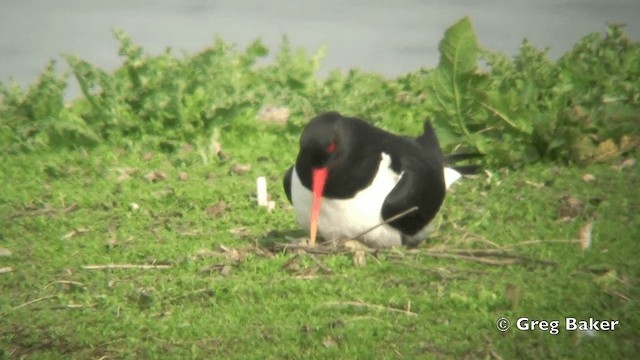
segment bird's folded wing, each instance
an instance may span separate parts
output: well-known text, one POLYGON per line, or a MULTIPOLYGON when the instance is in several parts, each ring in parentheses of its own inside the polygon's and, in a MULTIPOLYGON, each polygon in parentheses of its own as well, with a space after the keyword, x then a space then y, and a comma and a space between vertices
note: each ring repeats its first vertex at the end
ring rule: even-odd
POLYGON ((418 210, 406 215, 399 219, 392 222, 391 225, 407 234, 412 235, 422 229, 437 213, 444 199, 446 189, 443 176, 440 171, 428 166, 413 166, 404 169, 401 178, 393 189, 387 196, 383 204, 381 217, 386 220, 411 208, 417 206, 418 210))

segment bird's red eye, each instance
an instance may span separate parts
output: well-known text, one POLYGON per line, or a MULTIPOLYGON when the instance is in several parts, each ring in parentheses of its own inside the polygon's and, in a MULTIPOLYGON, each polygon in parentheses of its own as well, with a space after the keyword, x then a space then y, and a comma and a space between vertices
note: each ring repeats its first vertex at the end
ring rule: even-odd
POLYGON ((337 146, 336 142, 334 141, 327 146, 327 151, 328 153, 332 153, 336 150, 337 146))

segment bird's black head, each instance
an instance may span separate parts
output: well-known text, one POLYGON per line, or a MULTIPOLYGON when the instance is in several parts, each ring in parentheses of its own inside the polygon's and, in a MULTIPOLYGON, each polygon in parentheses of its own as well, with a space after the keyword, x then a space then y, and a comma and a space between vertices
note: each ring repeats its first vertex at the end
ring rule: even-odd
POLYGON ((300 150, 296 162, 296 170, 301 181, 310 190, 312 186, 312 174, 315 169, 326 169, 328 175, 324 195, 334 198, 349 198, 368 184, 372 179, 381 158, 372 155, 371 148, 377 146, 376 141, 370 136, 372 127, 361 120, 345 117, 337 112, 329 112, 318 115, 310 121, 305 128, 300 139, 300 150))
POLYGON ((329 112, 320 115, 312 119, 305 128, 300 139, 300 151, 297 164, 305 168, 300 170, 310 170, 313 168, 319 168, 326 167, 330 169, 334 168, 340 164, 340 160, 344 157, 346 149, 345 146, 348 146, 348 137, 345 136, 345 128, 344 119, 338 112, 329 112))

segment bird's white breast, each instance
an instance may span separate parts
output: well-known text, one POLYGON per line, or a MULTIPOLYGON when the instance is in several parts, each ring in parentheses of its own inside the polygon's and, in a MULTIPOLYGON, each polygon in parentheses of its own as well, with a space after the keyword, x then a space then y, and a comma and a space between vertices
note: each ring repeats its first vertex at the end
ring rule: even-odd
MULTIPOLYGON (((372 183, 366 188, 360 191, 351 199, 337 199, 323 198, 318 227, 319 235, 326 240, 339 240, 351 238, 382 222, 381 213, 382 206, 386 197, 403 175, 394 172, 390 167, 390 157, 383 153, 377 173, 372 183)), ((310 222, 310 212, 312 201, 312 194, 310 190, 304 187, 294 169, 292 176, 291 191, 292 200, 298 221, 304 228, 308 229, 310 222)), ((389 225, 383 225, 365 235, 362 240, 371 246, 378 247, 388 247, 401 244, 401 234, 389 225)))
MULTIPOLYGON (((382 206, 386 197, 401 179, 402 173, 398 174, 391 169, 391 160, 388 154, 382 153, 381 161, 373 181, 368 187, 360 191, 351 199, 337 199, 323 198, 318 225, 318 231, 321 237, 328 241, 349 239, 379 224, 383 221, 381 214, 382 206)), ((296 214, 297 220, 301 226, 308 230, 310 225, 310 215, 312 204, 312 192, 303 186, 294 167, 291 184, 291 195, 296 214)), ((382 248, 402 245, 402 233, 390 226, 385 224, 369 232, 359 239, 363 241, 368 245, 377 248, 382 248)), ((447 188, 462 176, 457 171, 445 167, 444 174, 447 188)), ((412 237, 418 239, 425 239, 430 231, 429 223, 418 233, 412 237)))

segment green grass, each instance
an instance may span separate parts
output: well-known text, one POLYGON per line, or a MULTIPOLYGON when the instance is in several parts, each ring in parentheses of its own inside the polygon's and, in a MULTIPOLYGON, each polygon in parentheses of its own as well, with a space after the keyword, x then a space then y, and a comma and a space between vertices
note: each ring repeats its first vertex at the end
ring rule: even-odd
POLYGON ((255 65, 268 51, 258 40, 240 52, 220 39, 198 54, 177 57, 169 51, 152 57, 117 30, 123 65, 111 73, 70 55, 66 59, 84 95, 70 103, 63 101, 68 75, 60 76, 51 62, 37 82, 25 90, 14 84, 0 84, 0 359, 236 358, 241 359, 326 358, 419 358, 634 358, 640 349, 640 244, 640 164, 631 164, 640 147, 640 45, 614 24, 606 32, 587 35, 556 62, 526 41, 514 58, 482 49, 469 19, 463 19, 449 28, 440 44, 441 60, 436 69, 420 69, 392 80, 355 69, 317 79, 322 50, 312 57, 284 42, 271 65, 255 65), (393 249, 366 255, 366 266, 355 266, 353 253, 310 254, 281 249, 291 236, 302 236, 281 186, 281 175, 293 163, 299 134, 309 118, 328 109, 363 118, 394 132, 417 135, 425 118, 432 120, 445 151, 468 149, 484 152, 487 172, 454 185, 438 218, 437 232, 417 249, 393 249), (556 336, 544 331, 497 331, 496 320, 508 316, 514 328, 518 318, 564 322, 566 317, 620 321, 615 331, 585 332, 560 330, 556 336), (276 208, 272 213, 256 206, 255 179, 266 175, 276 208), (255 119, 261 108, 284 108, 290 115, 285 126, 271 125, 255 119), (87 265, 155 265, 153 269, 86 269, 87 265), (592 243, 584 250, 579 243, 590 223, 592 243), (582 180, 589 173, 595 181, 582 180))
POLYGON ((280 175, 294 159, 295 140, 278 138, 267 126, 246 140, 231 133, 221 135, 220 141, 228 160, 222 161, 208 153, 209 163, 203 163, 204 149, 186 147, 172 154, 100 146, 88 152, 84 150, 19 154, 2 157, 1 227, 0 247, 10 250, 12 255, 0 257, 0 267, 11 267, 14 271, 0 274, 0 348, 8 358, 445 358, 633 357, 640 346, 638 239, 640 235, 640 174, 636 165, 616 171, 607 163, 583 168, 542 164, 463 180, 452 189, 439 219, 439 229, 430 241, 416 250, 399 249, 368 256, 366 267, 354 267, 350 254, 310 255, 268 252, 269 244, 286 241, 282 235, 298 228, 281 188, 280 175), (577 332, 497 331, 495 321, 501 317, 534 319, 559 320, 569 317, 620 320, 615 332, 599 332, 592 336, 577 332), (517 265, 492 265, 452 258, 436 258, 429 255, 433 249, 478 249, 503 247, 534 240, 542 241, 512 248, 514 254, 531 259, 517 265), (258 175, 268 176, 270 193, 278 206, 271 214, 255 205, 254 184, 258 175), (81 266, 98 264, 167 264, 170 269, 85 270, 81 266), (544 241, 577 239, 581 225, 593 220, 593 244, 584 251, 575 243, 544 241), (574 211, 565 207, 565 194, 585 203, 574 211), (237 175, 230 170, 235 163, 251 163, 249 172, 237 175), (166 179, 152 183, 144 177, 153 170, 165 173, 166 179), (223 200, 227 206, 222 212, 206 211, 223 200), (587 183, 581 179, 588 172, 597 179, 587 183), (125 167, 134 172, 126 179, 120 178, 125 167), (219 246, 238 250, 239 254, 225 253, 219 246), (178 179, 180 171, 189 174, 186 181, 178 179), (416 315, 386 309, 408 310, 416 315))

